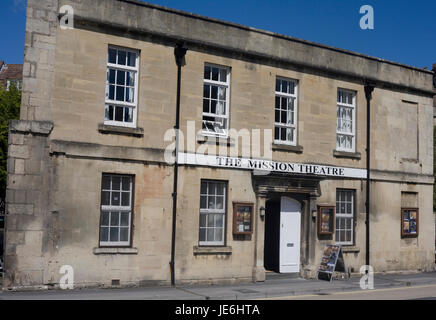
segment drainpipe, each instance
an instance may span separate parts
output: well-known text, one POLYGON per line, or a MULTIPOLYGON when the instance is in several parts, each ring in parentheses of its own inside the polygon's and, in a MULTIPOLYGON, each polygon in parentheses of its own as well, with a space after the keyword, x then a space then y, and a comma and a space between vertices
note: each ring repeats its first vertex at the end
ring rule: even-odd
POLYGON ((176 135, 175 140, 175 153, 174 174, 173 191, 172 195, 173 199, 172 226, 171 258, 170 264, 171 274, 171 285, 175 287, 175 251, 176 229, 177 205, 177 196, 178 174, 178 163, 179 141, 180 117, 180 102, 181 80, 181 69, 185 64, 185 56, 187 49, 183 47, 183 43, 178 43, 175 48, 174 53, 177 66, 178 70, 177 81, 176 123, 174 127, 176 135))
MULTIPOLYGON (((370 122, 371 118, 370 115, 370 105, 372 97, 372 93, 374 89, 374 84, 366 84, 364 88, 365 90, 365 94, 367 102, 367 136, 366 159, 367 168, 366 187, 366 204, 365 202, 366 210, 366 222, 365 220, 366 228, 366 265, 369 266, 370 264, 370 122)), ((368 273, 368 268, 366 268, 366 273, 368 273)))

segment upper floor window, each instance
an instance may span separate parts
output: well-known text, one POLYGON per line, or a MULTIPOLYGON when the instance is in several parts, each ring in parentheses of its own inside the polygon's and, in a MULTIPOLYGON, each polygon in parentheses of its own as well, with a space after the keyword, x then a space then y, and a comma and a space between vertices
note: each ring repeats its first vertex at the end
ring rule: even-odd
POLYGON ((355 152, 355 104, 356 96, 355 92, 347 90, 342 89, 338 89, 337 106, 337 138, 336 149, 341 151, 355 152))
POLYGON ((297 137, 297 82, 289 79, 278 78, 276 79, 275 100, 275 123, 274 142, 277 143, 296 145, 297 137))
POLYGON ((230 75, 230 70, 228 67, 224 67, 212 65, 205 65, 204 72, 204 84, 203 107, 203 112, 202 127, 203 133, 226 136, 228 134, 229 120, 229 97, 230 75))
POLYGON ((110 46, 108 50, 107 77, 105 107, 105 124, 121 126, 136 127, 137 104, 138 94, 138 86, 139 52, 129 49, 114 47, 110 46))
POLYGON ((132 217, 133 187, 133 177, 131 176, 116 175, 112 174, 103 174, 102 181, 101 204, 100 235, 100 246, 129 246, 130 244, 132 217))

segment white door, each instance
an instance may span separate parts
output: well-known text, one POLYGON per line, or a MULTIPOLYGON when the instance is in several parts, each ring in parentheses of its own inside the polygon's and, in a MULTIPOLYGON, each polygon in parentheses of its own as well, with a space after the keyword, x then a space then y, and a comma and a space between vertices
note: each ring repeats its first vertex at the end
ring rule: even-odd
POLYGON ((280 273, 295 273, 299 272, 300 260, 300 236, 301 214, 301 206, 299 202, 293 199, 285 197, 281 197, 280 227, 280 273))

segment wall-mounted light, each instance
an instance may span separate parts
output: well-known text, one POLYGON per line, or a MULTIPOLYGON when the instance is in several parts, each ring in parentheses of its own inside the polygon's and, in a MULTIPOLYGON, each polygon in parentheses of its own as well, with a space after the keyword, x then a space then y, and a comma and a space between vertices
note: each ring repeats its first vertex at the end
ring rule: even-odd
POLYGON ((259 209, 259 213, 261 218, 264 219, 265 215, 265 211, 266 211, 265 207, 261 206, 259 209))
POLYGON ((317 216, 317 209, 312 209, 312 217, 313 221, 315 221, 317 216))

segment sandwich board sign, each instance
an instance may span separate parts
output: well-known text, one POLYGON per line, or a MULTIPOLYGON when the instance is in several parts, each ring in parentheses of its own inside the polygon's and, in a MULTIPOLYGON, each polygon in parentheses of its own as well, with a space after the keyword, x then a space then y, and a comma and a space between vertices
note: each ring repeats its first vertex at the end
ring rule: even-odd
POLYGON ((341 245, 327 245, 324 251, 318 271, 318 279, 321 280, 332 281, 334 272, 345 272, 345 265, 341 245))

